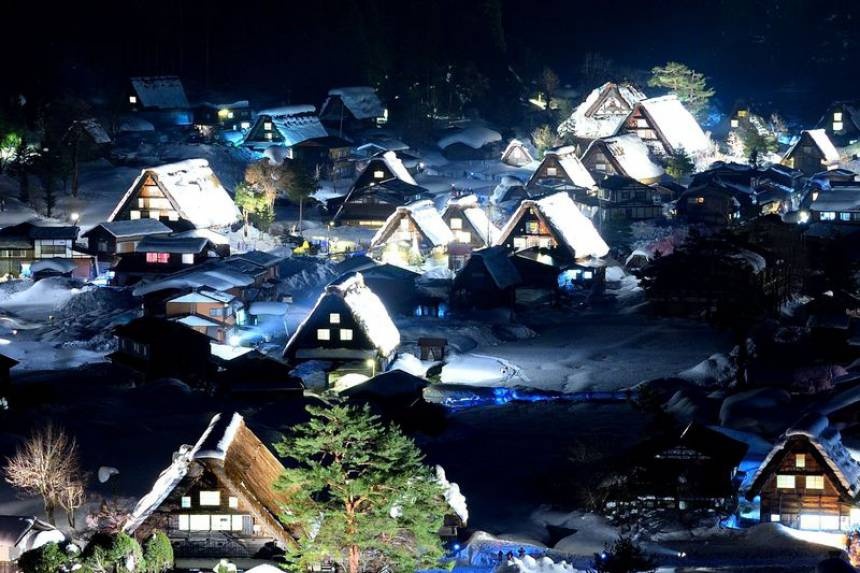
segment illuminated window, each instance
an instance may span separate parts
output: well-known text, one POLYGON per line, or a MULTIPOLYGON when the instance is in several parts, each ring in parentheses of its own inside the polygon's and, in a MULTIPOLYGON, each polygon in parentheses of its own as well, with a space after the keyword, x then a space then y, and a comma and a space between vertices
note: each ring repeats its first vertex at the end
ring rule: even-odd
POLYGON ((636 121, 636 127, 639 128, 648 128, 649 126, 647 120, 643 118, 637 118, 636 121))
POLYGON ((191 514, 189 521, 189 529, 192 531, 210 531, 210 516, 207 514, 191 514))
POLYGON ((220 492, 216 490, 212 490, 210 491, 200 491, 199 501, 201 506, 220 506, 220 492))
POLYGON ((589 280, 593 278, 593 272, 591 271, 584 271, 583 274, 583 279, 585 280, 589 280))
POLYGON ((452 230, 458 230, 462 229, 462 219, 458 218, 451 218, 450 221, 450 226, 452 230))
POLYGON ((383 170, 374 170, 373 175, 374 179, 383 179, 385 175, 383 170))
POLYGON ((607 164, 602 162, 599 162, 595 164, 595 170, 602 173, 605 173, 607 169, 607 164))
POLYGON ((812 200, 813 202, 816 201, 819 195, 819 193, 818 191, 814 191, 812 194, 812 200))
POLYGON ((177 517, 179 518, 178 523, 178 530, 188 531, 190 528, 189 515, 185 514, 185 515, 181 514, 177 517))
POLYGON ((846 212, 843 212, 839 213, 839 219, 842 221, 846 222, 851 221, 851 213, 846 212))
POLYGON ((825 221, 832 221, 836 219, 836 213, 834 212, 821 212, 819 216, 820 220, 825 221))
POLYGON ((777 475, 777 489, 795 489, 795 475, 777 475))
POLYGON ((211 515, 211 529, 214 531, 229 531, 231 528, 231 516, 228 514, 223 514, 219 515, 211 515))
POLYGON ((250 123, 248 121, 244 121, 240 123, 240 128, 243 129, 247 129, 250 127, 250 123))
POLYGON ((340 319, 340 314, 338 313, 330 313, 329 318, 330 323, 333 324, 340 324, 341 320, 340 319))
POLYGON ((138 100, 137 101, 137 96, 133 95, 132 95, 130 96, 129 97, 129 103, 132 104, 136 104, 138 100))
POLYGON ((273 130, 272 129, 272 123, 267 121, 268 122, 264 122, 264 130, 269 131, 273 130))
POLYGON ((141 214, 140 211, 136 210, 132 210, 129 215, 131 220, 137 220, 141 218, 141 214))
POLYGON ((782 519, 781 518, 780 514, 771 514, 770 517, 770 521, 773 522, 778 522, 782 519))
POLYGON ((558 173, 557 172, 557 168, 555 167, 547 167, 546 171, 546 175, 549 177, 556 177, 558 173))
POLYGON ((471 234, 467 231, 459 231, 454 234, 458 242, 466 244, 471 242, 471 234))
POLYGON ((696 197, 695 199, 695 203, 698 204, 704 204, 705 200, 704 197, 696 197))
POLYGON ((231 119, 235 118, 234 117, 234 112, 230 111, 228 114, 228 118, 231 119))
POLYGON ((795 467, 800 468, 805 468, 806 466, 806 458, 805 454, 797 454, 795 458, 795 467))
POLYGON ((183 264, 193 264, 194 262, 194 254, 192 253, 183 253, 182 256, 181 260, 183 264))
POLYGON ((840 131, 842 130, 844 126, 843 122, 838 122, 834 121, 832 127, 833 131, 840 131))
POLYGON ((805 477, 805 484, 807 489, 824 490, 824 477, 820 475, 810 475, 805 477))
POLYGON ((191 497, 189 496, 182 496, 181 499, 181 507, 184 508, 190 508, 191 506, 191 497))
POLYGON ((243 517, 245 516, 239 515, 233 515, 232 520, 231 529, 234 531, 243 531, 243 517))
POLYGON ((843 120, 843 116, 842 112, 834 112, 833 115, 833 121, 836 122, 842 122, 843 120))
POLYGON ((317 336, 318 340, 325 341, 331 340, 330 339, 330 330, 328 329, 318 329, 317 332, 317 336))
POLYGON ((742 118, 747 117, 748 113, 748 111, 746 110, 738 110, 738 117, 742 118))
POLYGON ((739 125, 739 120, 735 119, 732 119, 731 122, 731 127, 733 128, 737 128, 739 125))
POLYGON ((527 221, 526 224, 526 232, 529 234, 538 234, 539 232, 539 225, 537 221, 527 221))
POLYGON ((150 252, 146 254, 146 263, 167 264, 169 261, 169 253, 156 253, 150 252))
POLYGON ((230 496, 228 499, 228 505, 231 509, 235 509, 238 508, 238 498, 234 496, 230 496))
POLYGON ((271 132, 267 132, 265 135, 265 138, 269 140, 270 140, 274 137, 273 136, 271 132))
POLYGON ((353 330, 351 329, 340 329, 339 334, 341 342, 342 341, 349 341, 353 340, 353 330))

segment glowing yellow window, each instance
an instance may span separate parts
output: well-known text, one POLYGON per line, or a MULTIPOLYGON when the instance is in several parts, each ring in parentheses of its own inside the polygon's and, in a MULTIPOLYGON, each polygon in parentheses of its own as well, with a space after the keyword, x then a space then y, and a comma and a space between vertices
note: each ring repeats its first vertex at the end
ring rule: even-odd
POLYGON ((458 230, 462 229, 462 219, 458 218, 451 218, 450 221, 450 226, 452 230, 458 230))
POLYGON ((824 490, 824 477, 820 475, 810 475, 805 477, 805 481, 806 489, 824 490))
POLYGON ((317 336, 318 340, 322 341, 326 341, 330 340, 330 330, 328 329, 318 329, 317 332, 317 336))
POLYGON ((748 113, 748 110, 738 110, 738 117, 742 118, 747 117, 748 113))
POLYGON ((843 121, 843 116, 842 112, 834 112, 833 114, 833 118, 834 122, 839 122, 843 121))
POLYGON ((349 341, 353 340, 353 330, 351 329, 340 329, 339 334, 341 342, 342 341, 349 341))
POLYGON ((795 489, 795 475, 777 475, 777 489, 795 489))
POLYGON ((557 168, 555 167, 547 167, 546 171, 546 175, 549 177, 553 177, 557 176, 557 168))
POLYGON ((340 314, 338 313, 330 313, 329 318, 330 323, 333 324, 340 324, 340 314))
POLYGON ((695 203, 698 204, 704 204, 705 200, 704 197, 696 197, 695 199, 695 203))
POLYGON ((384 177, 384 171, 380 170, 375 170, 373 174, 374 179, 383 179, 384 177))
POLYGON ((800 468, 805 468, 806 466, 806 458, 805 454, 797 454, 795 458, 795 467, 800 468))

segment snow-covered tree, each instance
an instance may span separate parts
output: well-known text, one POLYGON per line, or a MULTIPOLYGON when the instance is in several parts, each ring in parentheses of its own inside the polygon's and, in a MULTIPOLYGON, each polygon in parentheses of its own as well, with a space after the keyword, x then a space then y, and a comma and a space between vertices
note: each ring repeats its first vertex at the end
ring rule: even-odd
POLYGON ((561 142, 555 130, 553 130, 550 126, 545 124, 540 126, 533 130, 531 137, 539 155, 542 156, 544 152, 557 146, 561 142))
POLYGON ((435 567, 444 553, 438 532, 448 511, 443 488, 423 461, 423 456, 413 442, 394 426, 385 426, 365 408, 357 408, 338 404, 326 409, 309 407, 310 421, 294 428, 291 434, 274 446, 280 455, 292 459, 296 465, 285 471, 275 484, 276 489, 290 493, 290 505, 279 517, 286 526, 299 532, 299 550, 290 557, 289 567, 295 571, 305 571, 310 565, 331 559, 349 573, 359 573, 372 564, 374 571, 387 566, 394 571, 410 571, 435 567))
POLYGON ((657 66, 652 69, 652 76, 648 82, 648 86, 665 88, 675 95, 694 115, 699 116, 706 108, 711 97, 715 94, 715 90, 708 86, 705 76, 681 63, 669 61, 665 66, 657 66))

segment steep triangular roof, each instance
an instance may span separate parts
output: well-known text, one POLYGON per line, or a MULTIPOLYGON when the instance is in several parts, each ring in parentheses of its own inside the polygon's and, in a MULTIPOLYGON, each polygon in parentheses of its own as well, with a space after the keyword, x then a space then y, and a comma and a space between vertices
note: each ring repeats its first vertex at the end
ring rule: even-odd
POLYGON ((450 199, 445 209, 441 216, 443 220, 447 221, 456 214, 461 214, 486 246, 492 245, 498 237, 499 230, 489 219, 483 209, 480 208, 477 197, 472 194, 450 199))
POLYGON ((709 139, 696 120, 675 95, 669 95, 642 100, 636 104, 631 114, 635 113, 638 107, 649 120, 652 126, 670 153, 683 148, 687 153, 698 153, 707 151, 711 146, 709 139))
POLYGON ((574 146, 567 146, 546 153, 541 163, 529 179, 526 187, 532 187, 544 178, 555 178, 566 180, 570 185, 588 189, 595 187, 596 183, 591 175, 576 155, 574 146), (545 176, 546 167, 558 167, 562 171, 556 176, 545 176))
POLYGON ((501 231, 496 244, 501 246, 513 232, 519 222, 526 213, 531 212, 545 224, 560 247, 568 249, 573 258, 580 259, 591 257, 602 257, 608 254, 609 248, 590 220, 581 213, 567 193, 560 192, 537 200, 524 200, 501 231))
POLYGON ((624 134, 593 141, 583 155, 583 160, 599 150, 605 155, 620 175, 626 176, 641 182, 651 183, 660 178, 664 173, 663 168, 651 160, 647 145, 635 134, 624 134))
POLYGON ((829 163, 837 163, 841 156, 824 129, 814 129, 812 130, 802 130, 801 135, 787 151, 783 158, 786 159, 791 157, 799 145, 805 140, 809 141, 817 147, 825 161, 829 163))
POLYGON ((453 234, 444 221, 431 200, 422 200, 397 208, 377 232, 371 241, 371 248, 377 247, 385 243, 399 227, 401 219, 410 218, 423 237, 434 247, 446 245, 453 241, 453 234))
POLYGON ((501 156, 501 162, 521 166, 535 161, 533 151, 530 147, 518 139, 514 138, 507 145, 501 156), (523 153, 523 161, 517 162, 512 161, 511 156, 516 151, 523 153))
POLYGON ((145 77, 132 77, 130 81, 141 105, 146 108, 167 109, 184 109, 190 106, 180 78, 176 76, 149 76, 145 77))
POLYGON ((296 105, 266 110, 259 112, 254 126, 248 130, 243 139, 243 143, 260 143, 249 139, 256 134, 258 125, 267 121, 271 122, 273 127, 284 141, 272 142, 273 145, 284 145, 289 147, 308 140, 327 137, 328 133, 321 123, 313 105, 296 105))
POLYGON ((575 108, 570 117, 563 122, 558 129, 559 133, 563 135, 569 133, 585 139, 594 139, 614 134, 622 123, 636 102, 646 98, 645 94, 630 84, 608 82, 592 90, 583 102, 575 108), (618 104, 608 108, 603 105, 610 99, 618 104))
POLYGON ((231 226, 242 218, 237 207, 205 159, 190 159, 174 163, 143 169, 114 209, 107 221, 112 222, 138 189, 150 176, 180 216, 198 228, 219 227, 231 226))
POLYGON ((383 117, 385 113, 385 109, 376 91, 373 87, 365 86, 358 86, 354 87, 344 87, 331 89, 328 93, 328 97, 321 108, 325 111, 331 103, 333 98, 338 98, 342 101, 345 108, 358 120, 371 119, 383 117))

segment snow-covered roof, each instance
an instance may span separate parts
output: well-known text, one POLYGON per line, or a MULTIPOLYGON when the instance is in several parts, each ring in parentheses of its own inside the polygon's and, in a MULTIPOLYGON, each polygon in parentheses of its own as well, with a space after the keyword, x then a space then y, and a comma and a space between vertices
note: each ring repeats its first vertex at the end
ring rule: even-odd
POLYGON ((193 315, 190 315, 179 318, 171 319, 175 322, 182 324, 189 327, 207 327, 207 328, 220 326, 220 324, 216 322, 200 316, 193 315))
POLYGON ((176 232, 172 234, 173 237, 180 238, 187 238, 192 237, 199 238, 203 238, 210 241, 213 245, 229 245, 229 238, 225 235, 210 229, 202 228, 204 229, 191 229, 186 231, 176 232))
POLYGON ((559 125, 558 130, 560 135, 572 134, 585 139, 595 139, 612 135, 616 132, 626 118, 630 108, 636 103, 646 98, 645 94, 630 84, 616 84, 608 82, 592 90, 583 102, 575 108, 570 117, 559 125), (614 113, 601 112, 599 104, 601 100, 607 96, 614 87, 626 105, 626 109, 623 108, 614 113))
POLYGON ((189 108, 189 103, 180 78, 176 76, 151 76, 147 77, 132 77, 130 81, 141 105, 146 108, 171 109, 189 108))
POLYGON ((30 267, 31 273, 36 273, 44 271, 52 271, 63 274, 74 271, 76 267, 74 261, 68 258, 62 258, 56 257, 54 258, 40 259, 32 263, 30 267))
POLYGON ((180 217, 190 222, 197 228, 226 227, 240 220, 239 210, 205 159, 190 159, 174 163, 143 169, 114 210, 108 220, 112 222, 146 177, 152 176, 161 190, 174 206, 180 217))
POLYGON ((48 523, 32 516, 0 515, 0 545, 18 548, 21 553, 38 548, 48 543, 61 543, 66 540, 64 534, 48 523))
POLYGON ((212 102, 206 101, 200 102, 199 106, 218 110, 225 109, 245 109, 250 107, 250 103, 249 100, 235 100, 237 101, 222 103, 212 102))
POLYGON ((602 148, 617 164, 623 174, 639 181, 645 181, 657 179, 664 174, 663 168, 652 161, 646 144, 636 134, 625 134, 606 138, 593 142, 583 156, 587 157, 592 148, 602 148))
POLYGON ((842 442, 841 435, 837 428, 831 425, 827 417, 816 414, 810 414, 802 419, 798 424, 786 431, 761 464, 750 482, 754 484, 762 478, 763 472, 767 469, 774 457, 784 449, 790 439, 799 437, 805 439, 817 450, 840 483, 852 497, 856 496, 860 490, 860 462, 856 461, 842 442))
POLYGON ((526 157, 529 161, 534 161, 534 157, 532 149, 527 145, 523 142, 518 139, 512 138, 504 150, 501 155, 501 159, 504 163, 506 157, 515 149, 519 148, 525 153, 526 157))
POLYGON ((515 229, 519 221, 530 209, 543 219, 561 246, 567 247, 575 258, 602 257, 608 254, 609 248, 589 219, 581 213, 567 193, 561 192, 536 200, 524 200, 500 233, 500 237, 496 244, 502 244, 515 229))
POLYGON ((289 304, 284 302, 270 301, 253 301, 249 308, 249 314, 255 315, 285 316, 289 308, 289 304))
POLYGON ((816 146, 820 151, 824 159, 828 163, 837 163, 840 158, 840 154, 828 136, 825 129, 803 130, 799 139, 789 148, 784 157, 790 157, 803 139, 804 134, 808 135, 816 146))
POLYGON ((218 298, 210 296, 203 292, 196 291, 181 295, 168 299, 166 303, 201 303, 224 302, 218 298))
POLYGON ((461 197, 450 199, 442 216, 445 219, 456 212, 461 213, 478 234, 485 245, 492 245, 497 239, 499 234, 499 230, 496 226, 492 224, 484 210, 480 208, 477 197, 473 194, 469 194, 461 197))
POLYGON ((481 126, 473 126, 446 136, 438 140, 437 144, 439 148, 444 149, 456 143, 461 143, 473 149, 479 149, 487 145, 501 141, 502 137, 500 133, 494 130, 481 126))
MULTIPOLYGON (((331 89, 328 93, 329 97, 339 97, 345 106, 356 119, 361 120, 383 117, 385 113, 385 109, 374 88, 367 86, 359 86, 355 87, 344 87, 331 89)), ((323 105, 325 109, 328 99, 323 105)))
POLYGON ((204 238, 189 237, 187 238, 165 237, 149 235, 138 242, 135 248, 135 252, 142 253, 160 253, 197 254, 202 252, 208 244, 208 240, 204 238))
POLYGON ((387 166, 396 177, 401 180, 412 185, 417 185, 415 180, 404 165, 400 158, 396 155, 395 151, 388 151, 381 155, 381 157, 387 166))
POLYGON ((287 344, 287 349, 297 340, 308 322, 326 298, 334 296, 342 299, 348 308, 358 328, 363 332, 374 347, 383 355, 387 355, 394 351, 400 343, 400 335, 399 331, 391 319, 385 306, 375 293, 365 285, 363 277, 359 271, 345 275, 336 281, 328 285, 309 314, 296 330, 293 336, 287 344))
POLYGON ((674 152, 682 148, 688 153, 698 153, 708 151, 711 146, 710 141, 694 117, 683 105, 674 94, 660 97, 645 99, 638 103, 652 120, 656 129, 660 132, 674 152))
MULTIPOLYGON (((116 238, 121 238, 154 234, 167 234, 171 233, 171 229, 156 219, 138 219, 134 220, 123 220, 104 222, 96 226, 102 228, 116 238)), ((88 237, 92 230, 83 235, 88 237)))
POLYGON ((76 122, 89 136, 94 143, 101 145, 110 144, 112 140, 110 136, 106 130, 98 120, 94 118, 87 118, 76 122))
POLYGON ((829 189, 820 191, 815 199, 810 205, 810 210, 819 212, 823 211, 838 212, 860 212, 860 186, 836 186, 829 189))
POLYGON ((391 235, 397 230, 401 219, 407 217, 411 219, 421 234, 435 247, 449 244, 454 238, 451 231, 444 221, 431 200, 420 200, 405 206, 400 206, 391 214, 383 225, 376 233, 371 241, 371 249, 386 242, 391 235))
MULTIPOLYGON (((289 147, 311 139, 327 137, 328 133, 323 126, 315 112, 314 106, 288 106, 290 107, 275 108, 275 113, 260 112, 257 122, 271 120, 273 127, 282 136, 284 141, 275 143, 289 147)), ((254 129, 247 131, 246 138, 254 133, 254 129)))
MULTIPOLYGON (((557 161, 564 173, 573 185, 588 189, 596 187, 596 182, 580 160, 576 155, 574 146, 566 146, 551 152, 547 152, 541 164, 533 174, 529 181, 529 186, 533 182, 543 178, 545 172, 543 168, 543 164, 550 164, 557 161)), ((563 177, 560 173, 558 177, 563 177)))
POLYGON ((498 184, 494 189, 489 200, 493 204, 497 204, 506 200, 509 190, 515 187, 521 187, 525 185, 525 183, 516 177, 509 175, 504 175, 498 184))
POLYGON ((123 527, 124 531, 132 533, 160 506, 187 474, 190 465, 193 460, 213 457, 223 460, 237 430, 242 421, 241 415, 234 413, 231 415, 217 414, 211 420, 209 425, 194 446, 182 445, 174 455, 171 465, 160 474, 150 492, 140 499, 123 527))
POLYGON ((247 287, 254 283, 254 278, 245 274, 219 268, 220 269, 200 269, 175 274, 163 279, 146 283, 136 287, 133 291, 133 296, 141 296, 169 289, 196 289, 202 287, 207 287, 214 290, 225 291, 235 288, 247 287))

